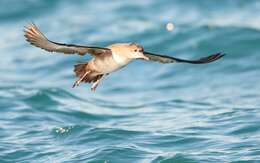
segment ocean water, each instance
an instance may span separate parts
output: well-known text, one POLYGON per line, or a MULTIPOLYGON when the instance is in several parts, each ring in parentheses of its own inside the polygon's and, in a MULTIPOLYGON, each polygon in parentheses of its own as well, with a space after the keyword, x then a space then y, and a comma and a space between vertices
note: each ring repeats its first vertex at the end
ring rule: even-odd
POLYGON ((0 7, 0 75, 0 162, 53 162, 131 163, 157 163, 244 162, 260 162, 260 0, 163 0, 158 1, 146 0, 116 1, 98 0, 79 0, 75 1, 65 0, 0 0, 0 7), (72 85, 75 80, 73 66, 76 62, 88 60, 90 56, 51 54, 29 45, 23 37, 23 27, 32 20, 51 40, 59 42, 103 46, 117 42, 136 42, 142 44, 147 51, 155 52, 188 59, 197 58, 221 51, 227 54, 223 59, 207 65, 163 64, 140 61, 135 61, 123 69, 108 76, 101 84, 95 93, 90 91, 90 85, 85 84, 73 89, 72 85), (165 29, 167 22, 173 22, 176 28, 170 32, 165 29))

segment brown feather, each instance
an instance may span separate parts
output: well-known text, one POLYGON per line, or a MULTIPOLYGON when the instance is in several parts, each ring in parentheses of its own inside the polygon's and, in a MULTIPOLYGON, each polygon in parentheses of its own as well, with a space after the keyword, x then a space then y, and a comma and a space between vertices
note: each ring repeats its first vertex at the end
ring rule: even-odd
POLYGON ((70 44, 64 44, 51 41, 47 39, 43 33, 41 33, 41 32, 35 24, 29 24, 24 30, 26 39, 30 44, 50 52, 57 52, 67 54, 77 54, 81 55, 90 54, 94 56, 97 56, 101 54, 109 54, 111 53, 111 49, 99 47, 85 46, 70 44))
POLYGON ((90 63, 88 62, 84 62, 86 63, 81 63, 74 65, 74 71, 76 76, 80 78, 84 76, 83 75, 87 72, 91 72, 87 75, 86 74, 86 78, 85 76, 82 81, 89 83, 94 82, 95 82, 103 76, 103 74, 99 74, 92 70, 88 64, 90 63))

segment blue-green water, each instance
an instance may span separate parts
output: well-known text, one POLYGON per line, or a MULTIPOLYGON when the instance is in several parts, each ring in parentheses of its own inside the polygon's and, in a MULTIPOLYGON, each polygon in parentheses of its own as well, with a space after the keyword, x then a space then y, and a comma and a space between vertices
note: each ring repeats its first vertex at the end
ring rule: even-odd
POLYGON ((154 1, 150 0, 110 1, 103 0, 97 1, 41 0, 0 0, 0 75, 0 162, 62 162, 151 163, 214 162, 260 162, 260 2, 256 0, 170 0, 154 1), (62 42, 103 46, 116 42, 136 42, 142 44, 147 51, 158 52, 182 58, 197 58, 216 52, 222 51, 229 54, 222 59, 209 65, 190 65, 172 64, 166 65, 137 61, 110 76, 102 82, 96 93, 91 93, 89 85, 84 84, 75 89, 71 88, 74 81, 73 66, 76 62, 88 60, 89 56, 67 56, 59 54, 51 54, 31 46, 25 42, 22 31, 24 25, 33 20, 51 40, 62 42), (176 27, 171 33, 165 29, 166 22, 174 22, 176 27))

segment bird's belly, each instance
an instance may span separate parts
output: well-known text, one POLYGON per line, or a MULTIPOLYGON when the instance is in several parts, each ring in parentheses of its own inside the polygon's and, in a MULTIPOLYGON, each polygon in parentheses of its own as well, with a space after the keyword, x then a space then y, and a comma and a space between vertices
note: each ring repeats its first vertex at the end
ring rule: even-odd
POLYGON ((101 73, 103 74, 110 73, 122 68, 123 67, 125 66, 123 65, 121 65, 114 62, 109 61, 105 62, 107 61, 103 62, 105 61, 101 62, 97 62, 96 66, 96 70, 101 73))

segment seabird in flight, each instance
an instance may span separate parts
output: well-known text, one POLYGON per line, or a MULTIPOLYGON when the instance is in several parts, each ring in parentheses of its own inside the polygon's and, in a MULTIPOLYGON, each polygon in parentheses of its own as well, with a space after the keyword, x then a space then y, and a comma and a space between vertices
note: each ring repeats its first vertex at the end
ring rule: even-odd
POLYGON ((95 91, 97 87, 103 78, 113 72, 125 66, 132 61, 136 59, 141 59, 149 61, 154 61, 162 63, 181 63, 200 64, 204 64, 212 62, 218 60, 225 55, 221 53, 217 53, 206 57, 201 58, 197 60, 190 60, 180 59, 173 57, 165 55, 156 54, 145 51, 141 45, 134 43, 118 43, 110 45, 106 47, 86 46, 71 44, 64 44, 51 41, 42 33, 35 24, 31 23, 24 29, 26 39, 29 43, 35 46, 43 49, 49 52, 55 52, 67 54, 78 54, 82 56, 86 54, 92 55, 92 59, 83 63, 76 64, 74 67, 74 72, 78 78, 72 87, 79 86, 81 82, 93 83, 90 90, 95 91))

